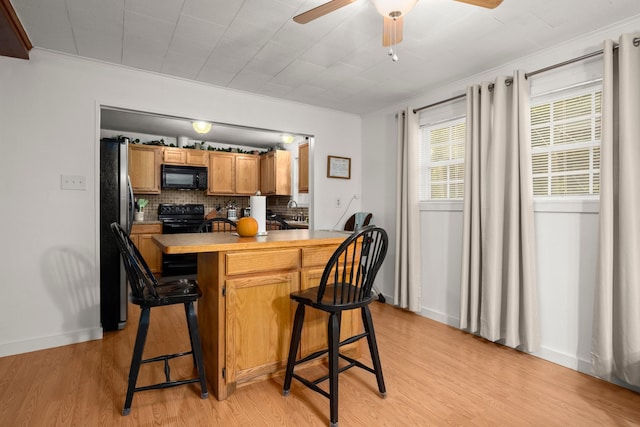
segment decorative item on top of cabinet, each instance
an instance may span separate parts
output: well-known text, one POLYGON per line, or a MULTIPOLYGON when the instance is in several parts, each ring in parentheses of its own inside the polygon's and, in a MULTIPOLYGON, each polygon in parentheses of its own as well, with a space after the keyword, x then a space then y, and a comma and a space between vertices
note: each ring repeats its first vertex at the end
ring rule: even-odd
POLYGON ((198 166, 207 166, 208 159, 208 155, 207 151, 199 150, 170 147, 164 147, 163 156, 163 163, 166 164, 187 165, 198 166))
POLYGON ((160 171, 163 146, 133 144, 129 144, 128 153, 128 171, 131 182, 132 191, 137 194, 160 194, 161 190, 160 179, 160 171))
POLYGON ((130 238, 140 252, 151 271, 155 275, 160 275, 162 271, 162 253, 159 247, 152 240, 154 234, 162 234, 162 225, 158 223, 159 224, 133 224, 131 229, 130 238))
POLYGON ((260 174, 259 170, 260 164, 260 156, 252 154, 245 154, 217 151, 209 152, 208 183, 208 188, 207 195, 254 195, 259 189, 259 184, 260 174))
POLYGON ((309 144, 310 143, 306 142, 299 145, 298 150, 298 193, 309 193, 309 144))
POLYGON ((291 195, 291 156, 289 151, 281 150, 274 150, 260 156, 260 188, 262 195, 291 195))

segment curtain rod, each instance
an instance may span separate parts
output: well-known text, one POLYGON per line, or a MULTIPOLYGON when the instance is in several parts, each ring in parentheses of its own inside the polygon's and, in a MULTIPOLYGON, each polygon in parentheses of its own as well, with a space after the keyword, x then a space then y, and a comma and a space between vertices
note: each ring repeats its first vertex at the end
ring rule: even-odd
MULTIPOLYGON (((581 61, 604 54, 604 49, 600 49, 600 50, 593 52, 562 62, 545 67, 525 74, 525 79, 545 72, 581 61)), ((425 109, 431 108, 439 105, 457 100, 466 97, 466 93, 464 93, 441 101, 417 108, 413 110, 414 114, 425 109)), ((633 38, 633 43, 635 47, 640 46, 640 37, 633 38)), ((614 44, 614 49, 618 49, 618 44, 614 44)))

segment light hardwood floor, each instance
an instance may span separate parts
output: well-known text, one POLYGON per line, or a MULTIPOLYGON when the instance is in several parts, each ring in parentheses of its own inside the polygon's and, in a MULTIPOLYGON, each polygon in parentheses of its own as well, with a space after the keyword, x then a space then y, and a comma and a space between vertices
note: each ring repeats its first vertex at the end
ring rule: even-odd
MULTIPOLYGON (((371 305, 387 389, 387 399, 379 398, 374 376, 356 368, 340 375, 340 426, 623 426, 640 425, 640 395, 625 389, 520 352, 492 343, 422 317, 377 302, 371 305)), ((294 381, 290 397, 284 398, 281 392, 283 378, 279 377, 240 388, 227 401, 218 401, 212 396, 202 401, 197 384, 138 393, 134 397, 131 414, 126 417, 121 416, 130 359, 137 325, 138 308, 131 306, 129 323, 124 331, 107 333, 104 339, 20 355, 0 358, 0 426, 7 426, 185 426, 208 425, 231 426, 328 426, 328 400, 294 381)), ((189 346, 182 306, 153 309, 146 357, 189 346)), ((143 366, 141 381, 151 381, 162 375, 161 366, 143 366)), ((173 375, 191 375, 191 360, 173 363, 173 375)))

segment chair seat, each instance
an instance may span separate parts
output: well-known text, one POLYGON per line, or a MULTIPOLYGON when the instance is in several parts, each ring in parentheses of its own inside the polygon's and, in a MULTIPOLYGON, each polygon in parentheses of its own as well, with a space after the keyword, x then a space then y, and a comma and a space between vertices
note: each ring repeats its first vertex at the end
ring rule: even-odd
POLYGON ((354 302, 354 297, 348 298, 349 292, 353 297, 353 293, 358 291, 357 287, 347 284, 332 284, 326 286, 322 299, 319 303, 317 300, 319 287, 315 287, 291 293, 290 298, 298 303, 307 305, 320 310, 328 312, 336 312, 358 308, 369 304, 373 299, 373 295, 368 296, 354 302), (347 303, 339 303, 344 300, 351 301, 347 303), (334 293, 336 294, 334 303, 334 293), (345 294, 343 299, 343 293, 345 294))
POLYGON ((141 306, 150 307, 177 304, 196 301, 202 294, 196 281, 188 279, 179 279, 168 282, 158 284, 156 290, 158 298, 151 295, 147 292, 144 292, 144 298, 138 298, 131 294, 130 301, 133 303, 141 306))

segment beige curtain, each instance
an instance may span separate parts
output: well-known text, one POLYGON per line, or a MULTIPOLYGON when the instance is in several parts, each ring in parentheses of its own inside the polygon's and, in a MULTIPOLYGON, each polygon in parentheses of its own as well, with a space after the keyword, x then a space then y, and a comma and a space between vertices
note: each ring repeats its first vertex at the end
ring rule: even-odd
POLYGON ((637 39, 640 34, 622 35, 617 51, 612 41, 606 41, 604 48, 604 78, 603 82, 601 172, 598 278, 596 287, 592 349, 592 362, 595 374, 610 380, 614 377, 640 387, 640 192, 637 188, 640 184, 640 50, 637 39))
POLYGON ((487 82, 467 88, 467 129, 465 153, 465 180, 460 327, 490 340, 527 351, 537 351, 540 344, 536 282, 532 179, 530 149, 530 128, 529 87, 523 72, 518 71, 513 79, 501 77, 492 84, 487 82))
POLYGON ((397 182, 396 201, 397 211, 396 234, 395 271, 394 303, 400 307, 416 312, 421 310, 420 259, 420 235, 418 189, 419 163, 418 138, 419 129, 417 116, 412 109, 408 108, 398 113, 398 120, 397 139, 398 143, 397 158, 397 182))

